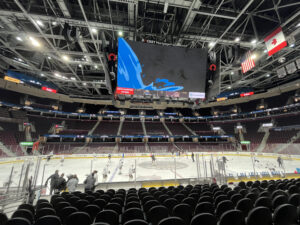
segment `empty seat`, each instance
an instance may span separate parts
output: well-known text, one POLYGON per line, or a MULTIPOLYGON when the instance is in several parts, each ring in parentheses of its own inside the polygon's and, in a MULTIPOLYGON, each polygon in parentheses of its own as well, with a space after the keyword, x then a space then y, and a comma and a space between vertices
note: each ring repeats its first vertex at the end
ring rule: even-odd
POLYGON ((255 202, 254 206, 257 207, 262 206, 266 207, 270 209, 272 209, 272 203, 270 199, 271 198, 265 197, 259 197, 255 202))
POLYGON ((291 195, 290 195, 288 199, 288 203, 297 207, 300 206, 300 194, 296 193, 295 193, 291 195))
POLYGON ((61 221, 60 218, 54 215, 49 215, 41 217, 36 221, 35 225, 61 225, 61 221))
POLYGON ((157 224, 160 225, 187 225, 181 218, 177 217, 169 217, 164 219, 163 219, 157 224))
POLYGON ((214 214, 214 211, 215 209, 212 203, 208 202, 202 202, 200 203, 196 205, 198 206, 196 206, 194 214, 207 213, 214 214))
POLYGON ((240 194, 236 194, 232 195, 230 199, 233 203, 235 205, 236 205, 238 201, 242 199, 244 197, 240 194))
POLYGON ((0 213, 0 225, 5 225, 7 223, 8 219, 6 215, 7 214, 5 214, 1 212, 0 213))
POLYGON ((53 208, 52 204, 51 204, 48 202, 42 202, 38 204, 37 203, 36 210, 38 210, 44 208, 53 208))
POLYGON ((78 209, 74 207, 70 206, 63 208, 62 210, 57 213, 60 217, 63 223, 64 224, 65 224, 66 220, 70 214, 71 215, 73 213, 78 211, 78 209))
POLYGON ((194 198, 188 197, 184 199, 183 198, 182 203, 183 203, 187 204, 191 206, 191 207, 193 211, 197 203, 194 198))
POLYGON ((277 195, 272 201, 272 206, 274 210, 279 206, 284 204, 287 203, 288 203, 288 198, 284 195, 277 195))
POLYGON ((169 214, 171 214, 173 210, 174 206, 177 206, 175 205, 179 204, 178 200, 174 198, 168 198, 170 199, 166 199, 163 203, 168 209, 169 210, 169 214))
POLYGON ((159 222, 161 220, 167 217, 168 217, 168 209, 164 206, 155 206, 151 208, 147 214, 147 220, 153 224, 153 225, 157 225, 159 222))
POLYGON ((83 209, 84 212, 88 213, 92 221, 93 221, 96 216, 100 211, 101 210, 99 206, 98 208, 98 206, 94 204, 90 204, 90 205, 85 206, 83 209))
MULTIPOLYGON (((148 223, 146 221, 138 219, 133 219, 135 220, 131 220, 125 223, 124 225, 148 225, 148 223)), ((96 225, 98 224, 93 224, 96 225)))
POLYGON ((13 213, 12 218, 14 218, 18 217, 27 219, 30 223, 33 223, 34 220, 33 215, 30 210, 24 209, 19 209, 13 213))
POLYGON ((233 204, 230 200, 226 200, 221 202, 217 205, 216 210, 216 215, 219 219, 221 216, 221 215, 227 211, 232 210, 230 209, 234 209, 234 205, 233 204))
POLYGON ((74 206, 78 209, 81 210, 83 210, 85 206, 86 206, 90 203, 86 200, 81 199, 77 201, 74 206))
POLYGON ((192 216, 192 212, 191 207, 187 204, 182 203, 177 205, 173 208, 173 210, 172 215, 180 218, 186 223, 184 224, 190 224, 190 223, 192 216))
POLYGON ((198 203, 204 202, 208 202, 213 203, 213 198, 208 196, 203 196, 199 198, 198 203))
POLYGON ((10 221, 9 219, 5 225, 30 225, 32 224, 28 219, 19 217, 15 217, 17 218, 11 218, 10 221))
POLYGON ((273 217, 274 225, 293 225, 297 224, 297 208, 294 206, 290 204, 284 204, 279 206, 275 209, 273 217))
POLYGON ((222 215, 220 219, 219 225, 245 225, 245 219, 243 213, 239 210, 230 210, 222 214, 222 215))
POLYGON ((104 210, 100 212, 96 215, 95 222, 105 222, 111 225, 118 225, 119 223, 119 218, 118 213, 112 210, 104 210))
POLYGON ((29 210, 32 214, 33 216, 35 214, 35 210, 33 206, 29 204, 22 204, 20 205, 19 205, 18 209, 24 209, 29 210))
POLYGON ((101 210, 105 207, 107 203, 106 202, 104 199, 95 199, 93 202, 93 204, 97 205, 101 210))
POLYGON ((143 220, 144 218, 143 211, 141 209, 137 208, 129 208, 131 209, 127 209, 122 215, 122 222, 123 224, 127 222, 128 221, 136 219, 140 219, 143 220))
POLYGON ((37 219, 43 217, 43 216, 52 215, 56 215, 56 211, 52 208, 43 208, 38 210, 37 209, 36 216, 37 219))
POLYGON ((66 225, 89 225, 93 222, 92 221, 88 213, 84 212, 75 212, 68 216, 68 218, 66 220, 66 225))
POLYGON ((215 216, 211 214, 207 213, 200 213, 202 214, 198 214, 193 217, 191 221, 190 225, 201 225, 199 224, 208 225, 217 225, 217 220, 215 216))
POLYGON ((242 199, 239 201, 238 202, 236 208, 237 209, 243 212, 245 217, 247 217, 249 212, 253 207, 253 203, 252 203, 251 199, 245 198, 243 199, 242 199))
POLYGON ((270 209, 266 207, 261 206, 253 209, 248 213, 247 221, 247 225, 272 225, 272 215, 270 209))
POLYGON ((117 203, 110 203, 106 205, 105 209, 108 209, 113 210, 119 214, 123 213, 122 212, 122 206, 117 203))
POLYGON ((127 203, 125 206, 125 210, 131 208, 141 208, 141 206, 139 202, 135 202, 134 201, 127 203))

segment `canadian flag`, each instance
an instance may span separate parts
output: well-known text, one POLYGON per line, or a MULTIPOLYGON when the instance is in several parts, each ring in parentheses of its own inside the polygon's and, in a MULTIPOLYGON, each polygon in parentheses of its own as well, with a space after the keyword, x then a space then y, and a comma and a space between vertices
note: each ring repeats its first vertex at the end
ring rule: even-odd
POLYGON ((264 39, 268 51, 268 55, 270 56, 277 52, 281 49, 287 46, 287 42, 282 31, 282 29, 283 28, 279 27, 264 39))

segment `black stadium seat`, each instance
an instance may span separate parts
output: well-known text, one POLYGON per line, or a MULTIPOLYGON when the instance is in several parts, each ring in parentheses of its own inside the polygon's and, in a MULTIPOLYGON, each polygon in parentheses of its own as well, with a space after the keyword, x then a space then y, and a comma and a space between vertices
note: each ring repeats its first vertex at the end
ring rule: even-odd
POLYGON ((141 209, 137 208, 129 208, 131 209, 127 209, 122 215, 122 222, 123 224, 131 220, 137 219, 144 220, 144 218, 143 211, 141 209))
POLYGON ((249 212, 247 219, 247 225, 272 225, 272 214, 269 208, 261 206, 253 209, 249 212))
POLYGON ((298 219, 297 213, 297 209, 295 206, 288 204, 285 204, 278 206, 274 212, 273 218, 274 224, 275 225, 293 225, 297 224, 297 217, 298 219))
POLYGON ((11 218, 10 221, 9 219, 5 225, 31 225, 32 223, 28 220, 25 218, 17 217, 15 218, 11 218))
POLYGON ((192 216, 192 212, 191 207, 187 204, 182 203, 177 205, 173 208, 173 210, 172 215, 176 217, 178 217, 182 219, 185 223, 185 224, 189 224, 191 220, 192 216))
POLYGON ((154 225, 158 225, 159 221, 167 217, 168 217, 168 210, 165 206, 161 206, 161 205, 159 206, 155 206, 151 208, 147 214, 147 218, 148 222, 150 222, 154 225))
POLYGON ((82 212, 75 212, 71 214, 67 217, 66 221, 66 225, 89 225, 93 222, 92 221, 88 213, 82 212))
POLYGON ((211 214, 207 213, 200 213, 202 214, 198 214, 193 217, 191 221, 190 225, 198 225, 202 224, 209 225, 217 225, 217 220, 215 216, 211 214))
POLYGON ((157 224, 160 225, 186 225, 186 224, 181 218, 177 217, 170 217, 163 219, 157 224))
POLYGON ((54 209, 50 208, 43 208, 38 210, 37 209, 36 216, 37 219, 47 215, 56 215, 56 211, 54 209))
POLYGON ((100 212, 96 215, 95 222, 105 222, 110 224, 111 225, 118 225, 119 223, 119 217, 117 213, 118 212, 116 212, 112 210, 104 210, 100 212))
POLYGON ((30 223, 33 223, 34 219, 33 214, 31 213, 32 212, 26 209, 19 209, 13 213, 12 218, 14 218, 18 217, 27 219, 30 223))
POLYGON ((36 225, 60 225, 62 224, 60 218, 54 215, 48 215, 41 217, 38 219, 37 220, 35 224, 36 225))
POLYGON ((245 218, 243 214, 240 210, 231 210, 227 211, 221 216, 219 225, 245 225, 245 218))

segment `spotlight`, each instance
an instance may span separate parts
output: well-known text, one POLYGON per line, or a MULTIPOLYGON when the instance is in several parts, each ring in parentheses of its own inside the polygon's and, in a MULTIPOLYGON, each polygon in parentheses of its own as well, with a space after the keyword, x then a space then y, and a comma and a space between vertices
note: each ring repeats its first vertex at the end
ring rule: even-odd
POLYGON ((295 44, 293 42, 289 47, 293 48, 294 46, 295 48, 295 44))
POLYGON ((51 60, 51 57, 50 56, 46 57, 50 60, 51 60))
POLYGON ((56 20, 55 22, 54 20, 52 23, 53 26, 56 26, 57 24, 56 20))
POLYGON ((240 41, 240 37, 236 37, 235 40, 235 42, 239 42, 240 41))
POLYGON ((76 78, 75 77, 71 77, 70 79, 76 81, 76 78))
POLYGON ((79 64, 79 67, 82 68, 82 66, 83 65, 79 64))
POLYGON ((97 29, 95 28, 93 28, 91 29, 92 33, 96 34, 97 33, 97 29))
POLYGON ((84 81, 83 85, 86 86, 86 83, 84 81))
POLYGON ((123 31, 119 31, 118 34, 118 35, 122 37, 123 35, 123 31))
POLYGON ((231 86, 226 87, 229 89, 231 89, 231 86))
POLYGON ((69 57, 67 55, 63 55, 62 58, 64 61, 69 61, 69 57))
POLYGON ((54 73, 55 76, 61 78, 62 76, 60 74, 56 73, 54 73))
POLYGON ((42 21, 38 20, 35 22, 41 27, 45 26, 44 25, 42 21))
POLYGON ((270 74, 266 74, 266 77, 270 77, 270 74))
POLYGON ((232 71, 231 74, 232 75, 235 73, 232 71))
POLYGON ((210 42, 208 46, 210 47, 214 47, 215 46, 215 42, 210 42))
POLYGON ((256 54, 252 54, 251 57, 251 59, 254 59, 258 56, 256 54))
POLYGON ((256 44, 257 40, 255 39, 254 38, 251 42, 251 44, 256 44))
POLYGON ((40 76, 44 77, 45 76, 42 72, 40 75, 40 76))
POLYGON ((19 41, 23 41, 21 37, 17 36, 16 39, 19 41))
POLYGON ((93 67, 96 69, 99 67, 96 65, 93 67))
POLYGON ((40 47, 40 43, 34 38, 30 36, 29 39, 30 40, 32 45, 36 47, 40 47))
POLYGON ((300 27, 300 21, 296 26, 296 27, 300 27))

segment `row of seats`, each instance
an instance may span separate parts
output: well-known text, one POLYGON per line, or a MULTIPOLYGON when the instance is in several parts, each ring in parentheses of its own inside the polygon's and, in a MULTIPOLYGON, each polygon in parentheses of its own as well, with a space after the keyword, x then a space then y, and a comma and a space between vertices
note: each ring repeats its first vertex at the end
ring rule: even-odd
POLYGON ((237 187, 232 188, 225 185, 219 186, 215 184, 209 185, 187 185, 187 186, 151 188, 147 189, 143 188, 138 189, 132 188, 127 191, 123 189, 116 190, 110 189, 105 192, 101 189, 94 192, 89 191, 86 193, 77 192, 56 194, 52 196, 50 201, 43 199, 38 200, 36 205, 22 204, 7 222, 2 224, 9 225, 88 225, 92 224, 103 225, 145 225, 149 224, 154 225, 246 225, 288 225, 299 224, 300 189, 300 179, 296 180, 295 179, 289 180, 284 180, 272 181, 240 182, 237 187))

